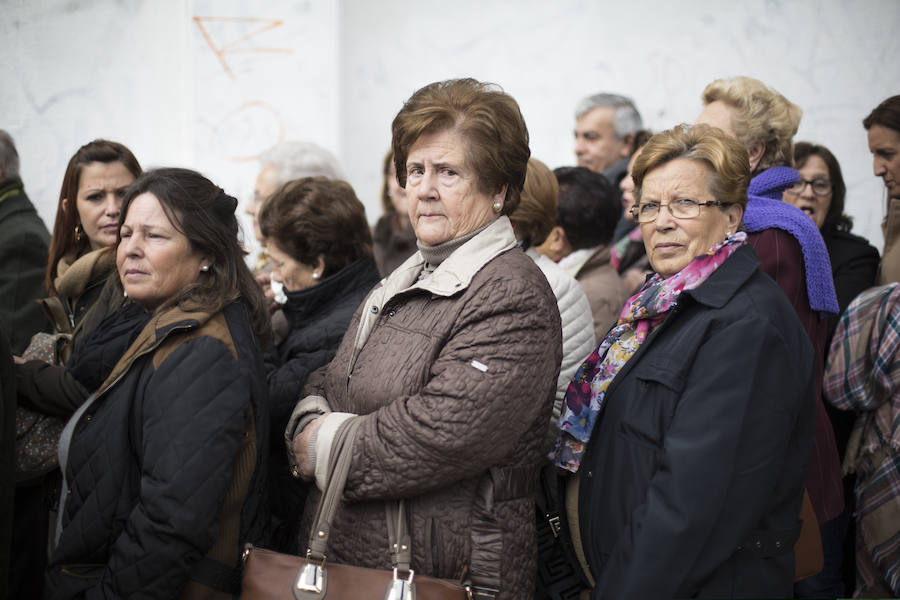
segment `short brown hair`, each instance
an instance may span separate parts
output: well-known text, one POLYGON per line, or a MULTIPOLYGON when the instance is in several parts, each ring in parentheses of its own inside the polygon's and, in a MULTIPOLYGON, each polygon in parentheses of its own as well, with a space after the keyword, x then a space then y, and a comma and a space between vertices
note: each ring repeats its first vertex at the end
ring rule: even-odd
POLYGON ((726 79, 718 79, 708 84, 701 95, 705 105, 718 100, 735 109, 732 115, 731 123, 739 142, 748 149, 757 143, 763 143, 765 147, 764 153, 756 169, 758 172, 774 166, 792 166, 792 139, 797 132, 802 115, 802 109, 788 100, 784 96, 757 79, 743 76, 739 76, 726 79))
POLYGON ((518 237, 526 242, 526 247, 541 245, 555 225, 558 201, 559 187, 555 174, 542 162, 531 156, 528 162, 526 177, 524 187, 521 193, 519 205, 509 216, 518 237))
POLYGON ((344 181, 319 177, 309 177, 288 182, 276 191, 260 208, 258 217, 261 231, 264 237, 275 242, 279 248, 296 260, 307 265, 316 266, 318 256, 322 255, 325 265, 323 276, 327 276, 336 272, 360 258, 372 255, 372 239, 363 204, 358 199, 352 187, 344 181))
POLYGON ((506 195, 502 213, 508 215, 516 209, 525 180, 528 159, 530 155, 528 131, 517 102, 496 85, 467 78, 436 82, 419 89, 409 98, 393 120, 392 127, 392 147, 399 184, 406 188, 406 163, 410 148, 424 134, 454 129, 466 142, 465 154, 477 177, 479 189, 484 193, 495 194, 506 186, 506 195))
POLYGON ((108 163, 120 162, 137 179, 142 173, 141 166, 131 151, 121 143, 103 139, 97 139, 80 147, 71 158, 67 166, 62 183, 49 251, 48 267, 45 276, 45 284, 51 295, 55 295, 56 291, 54 282, 57 275, 57 267, 61 259, 73 251, 82 251, 90 248, 88 239, 82 240, 80 247, 75 235, 75 228, 79 221, 76 201, 82 171, 85 166, 93 162, 108 163), (64 199, 68 199, 66 205, 62 204, 64 199))
POLYGON ((661 132, 650 138, 633 166, 634 194, 637 205, 641 198, 643 180, 647 173, 677 158, 685 158, 705 164, 711 169, 708 186, 710 193, 724 205, 736 204, 746 209, 747 199, 747 189, 750 178, 749 160, 748 153, 744 146, 718 128, 703 124, 690 126, 683 124, 672 129, 661 132))

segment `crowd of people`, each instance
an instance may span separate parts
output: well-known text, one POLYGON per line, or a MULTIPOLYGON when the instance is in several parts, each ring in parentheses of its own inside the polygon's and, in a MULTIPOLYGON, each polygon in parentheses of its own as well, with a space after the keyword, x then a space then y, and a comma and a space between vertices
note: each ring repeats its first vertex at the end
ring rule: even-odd
MULTIPOLYGON (((195 170, 170 167, 145 171, 126 145, 98 138, 76 150, 63 176, 52 236, 26 196, 13 137, 0 129, 0 598, 229 598, 241 595, 244 558, 257 547, 306 559, 314 584, 332 563, 388 570, 405 594, 417 577, 453 580, 473 599, 900 597, 900 278, 900 95, 886 99, 860 121, 886 194, 883 254, 852 232, 842 168, 822 140, 795 141, 803 109, 759 80, 740 76, 713 81, 701 92, 697 121, 650 132, 631 98, 607 92, 576 104, 574 165, 551 168, 530 153, 528 129, 516 100, 494 84, 461 78, 428 84, 408 98, 391 123, 391 143, 382 163, 381 215, 374 227, 332 153, 310 142, 285 142, 262 154, 253 198, 244 205, 263 250, 250 258, 242 244, 237 199, 195 170), (343 485, 337 506, 331 497, 338 471, 343 485)), ((286 598, 306 574, 283 583, 286 598)))

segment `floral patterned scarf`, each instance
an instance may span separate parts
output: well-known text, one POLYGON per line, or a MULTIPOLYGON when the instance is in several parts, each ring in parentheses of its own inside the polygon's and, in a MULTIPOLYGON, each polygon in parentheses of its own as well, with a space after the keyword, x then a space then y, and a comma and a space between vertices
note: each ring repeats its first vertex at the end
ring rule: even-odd
POLYGON ((653 329, 661 323, 676 304, 681 293, 698 287, 746 241, 746 232, 737 232, 695 259, 679 272, 665 280, 657 273, 647 281, 640 291, 627 301, 615 326, 610 330, 597 348, 579 368, 568 387, 564 399, 564 408, 559 421, 561 433, 549 458, 558 466, 573 472, 577 471, 597 419, 604 405, 607 388, 624 365, 635 353, 653 329))

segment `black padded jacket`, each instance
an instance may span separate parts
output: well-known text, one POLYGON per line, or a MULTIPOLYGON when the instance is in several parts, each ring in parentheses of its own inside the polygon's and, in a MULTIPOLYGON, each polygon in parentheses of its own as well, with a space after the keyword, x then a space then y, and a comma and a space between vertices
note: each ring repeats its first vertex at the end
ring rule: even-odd
POLYGON ((68 488, 62 508, 62 534, 47 571, 47 598, 146 598, 207 597, 210 590, 197 582, 200 566, 223 565, 226 572, 238 566, 243 542, 266 543, 267 517, 265 492, 268 421, 265 380, 261 357, 244 305, 235 302, 216 314, 171 309, 151 318, 93 397, 73 417, 71 443, 61 444, 65 459, 64 473, 68 488))

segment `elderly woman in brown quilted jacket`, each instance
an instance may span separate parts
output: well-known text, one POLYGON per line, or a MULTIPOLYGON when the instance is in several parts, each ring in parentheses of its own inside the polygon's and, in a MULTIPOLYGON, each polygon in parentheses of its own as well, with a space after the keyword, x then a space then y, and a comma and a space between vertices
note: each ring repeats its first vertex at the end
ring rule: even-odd
MULTIPOLYGON (((393 152, 399 184, 405 187, 419 250, 378 286, 357 310, 333 362, 312 375, 285 434, 296 461, 295 474, 315 479, 321 490, 336 426, 348 419, 361 419, 344 495, 330 535, 328 561, 384 569, 391 568, 384 500, 406 499, 414 573, 450 579, 470 578, 477 594, 497 594, 499 598, 531 597, 536 566, 532 491, 561 358, 561 327, 555 297, 541 272, 519 247, 507 215, 518 205, 529 156, 528 133, 516 101, 492 85, 466 79, 432 83, 414 93, 393 121, 393 152)), ((319 494, 313 494, 306 506, 303 532, 307 532, 319 494)))

